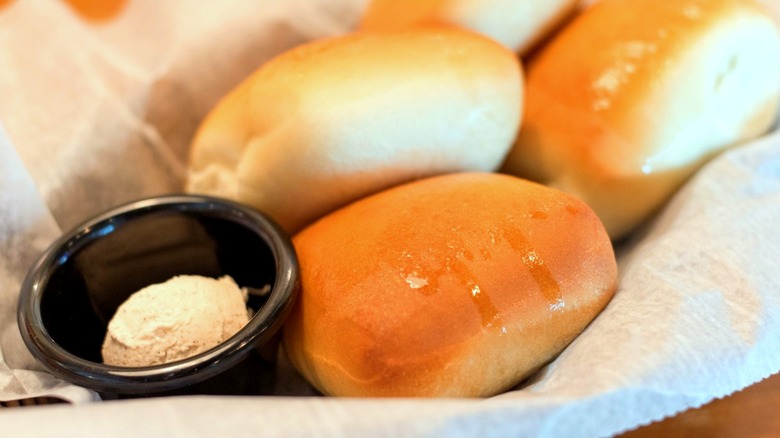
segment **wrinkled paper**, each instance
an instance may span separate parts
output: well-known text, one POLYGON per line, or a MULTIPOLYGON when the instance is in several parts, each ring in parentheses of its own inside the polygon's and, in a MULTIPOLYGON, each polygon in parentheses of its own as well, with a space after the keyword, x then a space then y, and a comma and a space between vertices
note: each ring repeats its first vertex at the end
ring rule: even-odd
POLYGON ((35 259, 57 236, 93 214, 136 198, 181 191, 188 143, 199 121, 223 94, 273 55, 306 41, 352 30, 366 0, 271 0, 259 2, 111 1, 117 10, 97 19, 67 1, 0 1, 0 352, 0 401, 40 396, 56 396, 72 404, 1 410, 0 433, 5 436, 155 436, 170 430, 191 436, 233 435, 302 436, 608 436, 648 423, 729 394, 780 371, 780 232, 780 133, 772 133, 719 155, 686 184, 652 222, 619 248, 620 289, 605 311, 553 362, 515 390, 484 400, 403 400, 339 399, 309 396, 239 397, 198 396, 103 402, 92 392, 53 378, 33 359, 21 340, 16 323, 16 305, 20 284, 35 259))

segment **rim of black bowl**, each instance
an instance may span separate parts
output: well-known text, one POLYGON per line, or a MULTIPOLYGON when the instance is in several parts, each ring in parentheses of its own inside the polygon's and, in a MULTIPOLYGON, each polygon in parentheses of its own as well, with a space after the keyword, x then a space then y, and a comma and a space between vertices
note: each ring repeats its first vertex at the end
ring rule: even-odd
POLYGON ((21 287, 17 315, 18 324, 24 341, 31 353, 53 374, 69 382, 101 392, 133 394, 153 393, 178 389, 201 382, 225 371, 239 362, 257 347, 267 342, 280 328, 296 298, 299 287, 299 270, 297 258, 290 237, 276 222, 264 213, 243 204, 217 197, 201 195, 175 194, 141 199, 113 208, 90 219, 64 234, 44 251, 28 273, 21 287), (40 308, 43 290, 51 273, 61 264, 60 258, 73 252, 78 243, 108 222, 125 216, 150 213, 172 208, 182 212, 200 212, 234 221, 256 231, 269 247, 275 260, 276 278, 266 302, 240 331, 218 346, 189 358, 160 365, 144 367, 119 367, 86 360, 69 352, 57 344, 49 335, 43 323, 40 308))

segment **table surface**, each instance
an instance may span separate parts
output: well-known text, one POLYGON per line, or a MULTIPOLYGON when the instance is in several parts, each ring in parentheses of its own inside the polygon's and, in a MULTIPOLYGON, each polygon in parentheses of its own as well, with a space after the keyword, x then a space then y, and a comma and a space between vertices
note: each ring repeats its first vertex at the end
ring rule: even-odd
POLYGON ((621 438, 636 438, 663 437, 667 438, 696 437, 718 438, 733 437, 745 438, 770 437, 780 437, 780 373, 722 399, 716 400, 700 408, 689 410, 660 422, 654 423, 619 436, 621 438))

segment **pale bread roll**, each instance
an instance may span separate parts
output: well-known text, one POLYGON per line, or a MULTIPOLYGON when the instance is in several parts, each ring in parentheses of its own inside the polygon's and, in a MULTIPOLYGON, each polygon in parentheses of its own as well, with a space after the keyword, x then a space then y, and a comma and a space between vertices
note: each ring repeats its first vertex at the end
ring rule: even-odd
POLYGON ((767 132, 776 116, 780 89, 780 41, 775 21, 756 3, 750 0, 701 0, 685 2, 648 0, 602 0, 583 12, 541 50, 528 66, 523 127, 502 171, 528 177, 572 193, 586 201, 603 220, 611 236, 616 239, 626 235, 656 211, 686 179, 714 155, 728 147, 767 132))
POLYGON ((491 37, 517 53, 524 54, 532 48, 571 13, 575 10, 578 0, 532 0, 528 1, 508 0, 371 0, 360 23, 361 30, 384 31, 399 29, 422 23, 441 22, 463 27, 491 37))
POLYGON ((352 34, 310 43, 282 54, 263 66, 221 101, 202 124, 192 144, 187 191, 228 197, 265 211, 291 233, 339 206, 382 189, 417 178, 446 172, 497 170, 513 142, 521 120, 522 74, 520 62, 512 52, 486 37, 443 25, 383 34, 352 34))
POLYGON ((493 395, 510 388, 557 355, 596 317, 615 293, 617 270, 612 245, 599 219, 588 206, 568 194, 515 177, 493 173, 460 173, 433 177, 395 187, 356 202, 320 219, 293 238, 300 263, 302 284, 300 296, 284 327, 284 346, 292 363, 314 386, 327 395, 366 397, 476 397, 493 395))

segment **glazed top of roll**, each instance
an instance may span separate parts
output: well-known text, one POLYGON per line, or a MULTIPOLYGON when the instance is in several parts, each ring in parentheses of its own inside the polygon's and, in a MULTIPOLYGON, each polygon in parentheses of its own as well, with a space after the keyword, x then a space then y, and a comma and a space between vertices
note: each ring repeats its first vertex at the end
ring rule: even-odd
MULTIPOLYGON (((601 121, 590 129, 602 129, 601 136, 621 137, 629 141, 616 141, 610 149, 591 149, 591 153, 613 172, 632 173, 642 169, 649 170, 659 144, 664 146, 687 130, 703 135, 710 130, 706 143, 717 143, 719 134, 731 123, 739 124, 745 135, 756 135, 767 128, 764 108, 745 107, 733 112, 733 121, 724 120, 705 125, 690 125, 691 120, 712 110, 702 106, 707 103, 700 94, 687 103, 674 101, 687 89, 707 88, 696 93, 714 94, 762 89, 768 100, 777 90, 776 82, 765 75, 779 73, 776 59, 777 27, 765 9, 753 0, 700 0, 688 2, 645 0, 602 0, 566 27, 529 67, 529 78, 548 101, 566 102, 567 111, 598 114, 601 121), (766 72, 749 77, 727 77, 738 72, 739 62, 756 62, 749 57, 760 54, 769 55, 765 62, 766 72), (740 43, 754 35, 767 35, 765 43, 752 49, 753 53, 747 53, 740 43), (712 77, 712 83, 700 84, 693 81, 712 77), (653 113, 653 108, 664 108, 664 113, 653 113), (723 56, 711 57, 713 51, 721 52, 723 56), (636 111, 646 111, 638 117, 636 111)), ((691 145, 681 145, 675 152, 680 163, 700 154, 699 140, 691 145)), ((566 119, 575 124, 579 123, 573 115, 566 119)), ((655 167, 662 167, 667 163, 661 162, 655 167)))
POLYGON ((682 2, 647 0, 601 0, 582 12, 528 62, 523 128, 502 170, 533 179, 580 196, 599 214, 613 238, 623 237, 653 213, 691 175, 709 159, 726 148, 766 132, 774 122, 780 98, 780 37, 775 19, 755 0, 699 0, 682 2))
POLYGON ((379 34, 356 33, 310 42, 284 53, 264 65, 226 96, 201 124, 191 148, 187 190, 233 198, 265 211, 291 233, 333 209, 378 190, 428 175, 463 170, 496 171, 510 149, 521 121, 522 95, 522 68, 516 56, 498 43, 475 33, 443 25, 379 34))
POLYGON ((301 267, 302 288, 297 305, 285 325, 285 344, 291 360, 309 381, 326 394, 344 396, 389 396, 468 397, 492 395, 505 390, 554 357, 600 312, 615 292, 617 279, 614 252, 602 224, 589 207, 568 194, 521 179, 494 173, 460 173, 428 178, 396 187, 358 201, 318 220, 293 238, 301 267))

